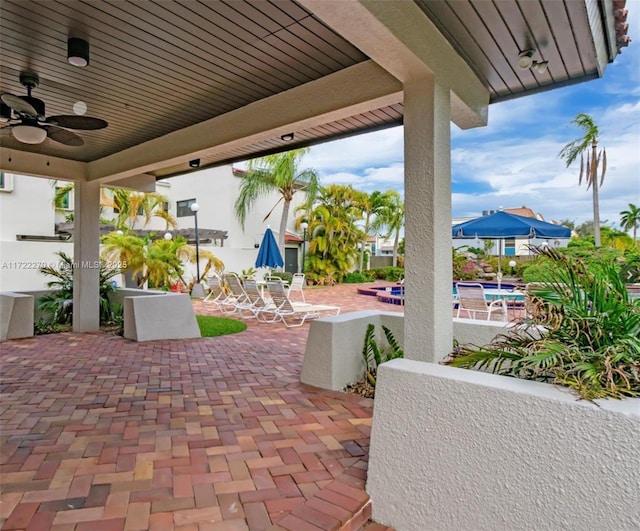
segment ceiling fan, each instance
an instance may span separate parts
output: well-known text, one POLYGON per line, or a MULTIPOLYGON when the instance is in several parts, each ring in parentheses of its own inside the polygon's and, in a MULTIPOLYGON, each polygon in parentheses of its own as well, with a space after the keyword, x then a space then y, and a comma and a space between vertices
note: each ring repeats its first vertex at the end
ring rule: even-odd
POLYGON ((45 116, 45 104, 43 100, 33 97, 31 93, 39 85, 39 78, 37 74, 30 72, 21 72, 20 77, 20 83, 27 88, 27 96, 18 96, 8 93, 1 94, 0 122, 8 123, 15 139, 22 143, 35 144, 40 144, 47 138, 68 146, 81 146, 85 143, 82 138, 70 130, 97 130, 107 127, 108 123, 102 119, 91 117, 72 115, 45 116))

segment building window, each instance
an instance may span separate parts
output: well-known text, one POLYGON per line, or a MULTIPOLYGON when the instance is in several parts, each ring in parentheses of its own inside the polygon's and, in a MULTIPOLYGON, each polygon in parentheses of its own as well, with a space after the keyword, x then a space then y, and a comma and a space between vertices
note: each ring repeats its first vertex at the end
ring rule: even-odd
POLYGON ((13 189, 13 175, 2 172, 0 172, 0 192, 11 192, 13 189))
POLYGON ((516 253, 516 244, 515 239, 505 239, 504 242, 504 254, 507 256, 514 256, 516 253))
POLYGON ((177 201, 177 214, 176 212, 177 217, 182 217, 193 216, 193 213, 190 208, 192 204, 196 203, 196 198, 187 200, 177 201))
POLYGON ((169 212, 169 203, 170 202, 166 201, 162 203, 162 210, 165 212, 169 212))

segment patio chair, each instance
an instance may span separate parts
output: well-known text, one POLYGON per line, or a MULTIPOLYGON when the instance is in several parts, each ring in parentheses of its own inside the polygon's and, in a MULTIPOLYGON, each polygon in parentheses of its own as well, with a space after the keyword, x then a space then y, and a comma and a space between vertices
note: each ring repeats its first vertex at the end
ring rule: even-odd
POLYGON ((299 293, 302 302, 306 302, 303 290, 304 285, 305 281, 305 275, 302 273, 295 273, 292 277, 291 283, 288 289, 287 294, 292 301, 292 293, 299 293))
POLYGON ((271 320, 267 317, 262 317, 261 314, 271 308, 274 308, 273 302, 264 298, 256 280, 248 279, 244 281, 243 286, 248 298, 247 303, 239 306, 238 313, 244 318, 255 318, 264 322, 270 322, 271 320))
POLYGON ((206 303, 211 303, 215 305, 217 309, 224 313, 232 313, 235 309, 235 303, 237 302, 235 298, 227 292, 223 281, 219 276, 214 274, 213 276, 208 277, 208 284, 209 292, 203 300, 206 303))
POLYGON ((234 309, 231 313, 235 312, 240 313, 242 309, 249 308, 253 305, 252 304, 238 276, 234 273, 228 273, 223 276, 224 281, 231 291, 231 295, 233 298, 234 309))
POLYGON ((457 302, 458 304, 456 317, 460 317, 460 312, 465 311, 470 318, 475 319, 477 314, 486 314, 486 319, 490 320, 493 313, 499 311, 502 313, 502 320, 507 322, 508 318, 507 306, 504 299, 499 299, 489 302, 486 298, 483 285, 479 283, 456 283, 456 289, 458 298, 457 302))
POLYGON ((281 321, 289 328, 302 326, 307 319, 317 318, 324 314, 335 315, 340 314, 340 307, 329 305, 317 305, 306 303, 293 302, 289 299, 286 286, 281 282, 268 281, 267 286, 273 302, 273 307, 265 309, 261 314, 262 319, 268 315, 272 315, 270 322, 281 321))

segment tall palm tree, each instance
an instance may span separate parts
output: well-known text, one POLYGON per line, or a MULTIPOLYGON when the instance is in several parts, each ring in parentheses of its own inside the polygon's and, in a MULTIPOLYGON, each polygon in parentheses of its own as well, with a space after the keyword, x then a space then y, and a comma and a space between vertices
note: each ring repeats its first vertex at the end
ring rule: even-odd
POLYGON ((629 209, 620 212, 621 216, 621 220, 622 228, 627 231, 631 229, 633 230, 633 237, 634 245, 638 244, 637 243, 637 229, 640 224, 640 207, 637 206, 629 202, 629 209))
POLYGON ((381 223, 387 227, 388 231, 385 237, 388 238, 393 234, 394 235, 393 254, 393 265, 397 267, 398 263, 398 255, 400 235, 401 230, 404 225, 405 211, 405 207, 404 202, 398 192, 394 190, 386 191, 387 197, 384 207, 379 214, 381 223))
POLYGON ((380 214, 388 203, 389 197, 386 192, 375 191, 370 194, 363 192, 356 192, 357 208, 361 210, 364 222, 363 231, 363 235, 360 247, 359 270, 362 271, 364 266, 364 258, 367 239, 371 232, 377 232, 383 225, 380 214))
POLYGON ((564 159, 568 168, 580 155, 580 165, 579 186, 584 178, 587 185, 587 190, 592 187, 594 227, 594 239, 596 247, 601 245, 598 188, 602 186, 605 176, 607 163, 606 158, 606 152, 604 148, 598 153, 599 130, 592 117, 581 112, 571 122, 583 131, 584 135, 565 145, 559 154, 560 158, 564 159), (601 169, 599 183, 598 182, 598 173, 601 169), (584 158, 586 152, 586 168, 584 158), (587 152, 591 147, 591 154, 587 152))
POLYGON ((235 213, 243 229, 249 212, 259 197, 276 192, 280 194, 280 198, 262 220, 266 220, 282 200, 283 206, 278 237, 278 245, 283 256, 284 252, 285 236, 291 202, 296 192, 301 191, 307 193, 306 202, 309 211, 318 190, 318 176, 314 169, 300 169, 301 159, 309 152, 309 148, 302 148, 283 153, 275 154, 252 160, 248 163, 248 170, 242 179, 239 195, 235 203, 235 213))

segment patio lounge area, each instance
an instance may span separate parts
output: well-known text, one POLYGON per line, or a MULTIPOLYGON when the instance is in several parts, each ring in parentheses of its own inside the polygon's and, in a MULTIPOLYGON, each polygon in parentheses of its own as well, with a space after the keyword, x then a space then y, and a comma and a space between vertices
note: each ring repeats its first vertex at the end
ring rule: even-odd
MULTIPOLYGON (((137 342, 106 334, 61 334, 2 342, 2 488, 0 514, 2 529, 57 530, 165 530, 360 529, 371 513, 364 489, 373 401, 355 396, 312 388, 299 382, 308 324, 298 329, 249 322, 249 328, 240 334, 208 339, 137 342)), ((357 295, 355 285, 307 291, 310 301, 339 300, 343 310, 387 307, 371 298, 357 295)), ((213 313, 212 306, 196 302, 197 313, 213 313)))

